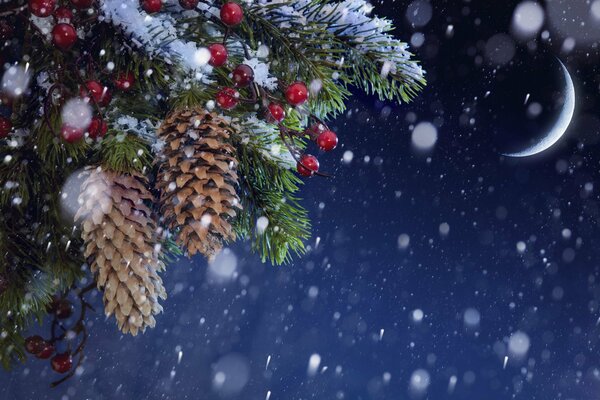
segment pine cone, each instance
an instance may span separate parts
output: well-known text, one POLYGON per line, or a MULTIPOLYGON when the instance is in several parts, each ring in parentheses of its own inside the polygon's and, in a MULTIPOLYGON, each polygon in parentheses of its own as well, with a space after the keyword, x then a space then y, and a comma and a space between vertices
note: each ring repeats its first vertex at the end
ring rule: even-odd
POLYGON ((130 333, 135 336, 140 330, 144 331, 147 326, 154 327, 155 323, 154 315, 162 312, 162 307, 158 302, 158 297, 165 299, 166 293, 158 273, 164 269, 164 264, 159 260, 156 249, 157 237, 156 226, 152 218, 151 211, 143 202, 154 200, 146 186, 147 180, 142 174, 122 174, 89 167, 84 173, 88 175, 82 186, 82 192, 79 197, 80 207, 75 219, 82 220, 82 236, 85 246, 84 255, 88 258, 91 270, 96 276, 98 288, 104 288, 103 298, 107 317, 114 313, 119 327, 123 333, 130 333))
POLYGON ((236 208, 242 209, 236 190, 238 186, 238 177, 236 171, 238 162, 235 156, 235 150, 230 141, 233 129, 225 119, 201 109, 187 110, 175 111, 167 117, 158 131, 158 135, 166 144, 164 152, 165 159, 160 166, 157 181, 157 187, 160 191, 160 206, 165 225, 176 233, 178 244, 186 248, 190 256, 199 252, 211 259, 221 250, 224 241, 235 240, 235 235, 230 222, 236 215, 236 208))

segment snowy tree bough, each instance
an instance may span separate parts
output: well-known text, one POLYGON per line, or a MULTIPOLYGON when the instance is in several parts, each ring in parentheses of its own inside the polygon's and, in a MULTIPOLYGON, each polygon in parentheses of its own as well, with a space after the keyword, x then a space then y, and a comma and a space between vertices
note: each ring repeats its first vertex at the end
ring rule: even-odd
MULTIPOLYGON (((0 38, 3 80, 0 88, 1 212, 0 223, 0 360, 7 369, 28 352, 41 359, 41 349, 56 356, 51 366, 61 373, 72 368, 71 356, 83 357, 83 345, 75 347, 57 332, 66 309, 70 293, 79 293, 81 308, 91 307, 83 298, 92 279, 103 293, 108 313, 115 312, 120 329, 134 334, 153 324, 161 308, 156 299, 165 294, 158 274, 173 256, 201 252, 210 258, 229 240, 246 239, 265 262, 286 263, 305 251, 304 242, 310 235, 310 220, 298 197, 302 177, 320 174, 316 158, 306 153, 314 140, 321 149, 331 150, 338 140, 325 122, 343 112, 352 87, 397 103, 411 101, 425 85, 424 72, 405 44, 393 36, 391 22, 371 15, 372 6, 364 0, 263 0, 238 3, 203 0, 77 0, 58 8, 55 0, 12 0, 0 5, 0 38), (50 315, 54 318, 52 335, 43 340, 22 337, 32 321, 50 315), (79 211, 77 222, 66 210, 79 211), (87 170, 86 184, 76 180, 87 170)), ((77 324, 75 334, 85 331, 77 324)))

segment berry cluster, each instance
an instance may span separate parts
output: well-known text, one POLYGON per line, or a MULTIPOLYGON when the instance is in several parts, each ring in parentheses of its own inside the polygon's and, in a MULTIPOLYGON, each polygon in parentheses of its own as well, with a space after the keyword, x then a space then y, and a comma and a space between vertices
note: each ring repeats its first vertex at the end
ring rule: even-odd
MULTIPOLYGON (((62 51, 68 51, 74 46, 78 39, 76 21, 84 21, 93 7, 95 0, 69 0, 70 6, 57 6, 57 0, 28 0, 28 8, 32 15, 41 18, 54 18, 55 24, 51 33, 52 42, 54 46, 62 51)), ((111 100, 111 93, 107 86, 94 79, 82 82, 79 88, 79 97, 92 106, 95 111, 87 127, 73 126, 63 122, 60 128, 60 135, 66 143, 74 143, 80 141, 87 133, 89 138, 94 139, 103 137, 108 129, 108 124, 103 120, 101 109, 109 104, 111 100)), ((53 103, 53 99, 59 98, 61 103, 74 95, 63 85, 57 82, 48 91, 45 108, 53 103)), ((125 91, 130 90, 136 81, 133 73, 121 73, 115 79, 114 84, 117 89, 125 91)), ((7 118, 0 115, 0 139, 8 136, 12 130, 12 122, 7 118)), ((3 36, 12 33, 3 28, 1 30, 3 36)), ((45 109, 44 115, 48 114, 45 109)), ((48 126, 52 129, 48 121, 48 126)))
POLYGON ((69 318, 73 316, 74 310, 74 306, 67 298, 66 294, 60 297, 55 297, 53 301, 48 308, 48 313, 52 315, 53 319, 51 326, 50 338, 46 339, 39 335, 34 335, 30 336, 25 339, 25 347, 26 351, 39 359, 50 359, 51 368, 58 373, 67 375, 57 381, 53 382, 51 386, 55 386, 65 381, 75 373, 74 362, 74 357, 78 357, 76 368, 83 360, 83 351, 85 343, 87 339, 87 331, 84 323, 85 313, 87 309, 91 309, 91 307, 84 299, 84 295, 96 286, 92 284, 78 291, 77 295, 80 303, 80 310, 78 319, 70 323, 69 318), (80 338, 79 344, 73 348, 71 344, 75 338, 80 338), (59 352, 58 348, 66 348, 65 351, 59 352))
MULTIPOLYGON (((68 372, 71 368, 73 364, 72 355, 68 350, 64 352, 55 354, 57 344, 65 337, 57 336, 54 333, 51 338, 47 340, 38 335, 28 336, 25 341, 25 347, 27 352, 39 359, 47 359, 51 357, 51 366, 54 371, 63 374, 68 372)), ((69 318, 73 312, 73 306, 67 299, 55 299, 48 310, 53 315, 56 320, 63 320, 69 318)))
MULTIPOLYGON (((309 92, 306 83, 299 81, 280 86, 280 93, 269 93, 254 82, 254 71, 249 65, 241 64, 234 67, 230 76, 233 83, 232 87, 223 87, 217 92, 215 100, 217 105, 224 110, 231 110, 238 106, 240 102, 255 103, 260 101, 265 119, 279 127, 281 139, 297 162, 297 170, 300 175, 308 177, 319 173, 319 163, 315 155, 303 154, 294 142, 294 137, 310 137, 322 151, 332 151, 337 145, 338 137, 325 123, 314 116, 310 115, 311 125, 303 132, 294 131, 283 124, 286 117, 286 107, 300 107, 309 100, 309 92), (240 93, 241 88, 250 92, 251 98, 243 98, 240 93)), ((29 8, 32 14, 41 18, 53 17, 56 21, 52 34, 52 41, 57 48, 63 51, 71 49, 78 39, 74 21, 78 20, 82 11, 86 11, 94 6, 94 0, 69 0, 73 7, 57 6, 57 0, 29 0, 29 8)), ((66 143, 74 143, 79 141, 87 134, 90 139, 101 138, 107 133, 108 127, 102 116, 102 109, 110 103, 112 97, 110 89, 94 78, 80 84, 78 96, 93 107, 94 115, 87 127, 72 126, 64 122, 60 129, 60 134, 66 143)), ((238 3, 230 1, 223 4, 220 9, 220 20, 226 29, 224 43, 214 43, 208 46, 210 54, 209 64, 215 68, 225 67, 228 60, 228 51, 225 44, 233 29, 244 21, 244 10, 238 3)), ((121 72, 114 80, 114 88, 123 91, 131 90, 135 83, 135 75, 130 72, 121 72)), ((48 104, 56 93, 62 100, 74 97, 63 85, 55 84, 48 91, 47 102, 48 104)), ((162 8, 162 0, 140 0, 140 7, 148 13, 159 13, 162 8)), ((7 137, 12 130, 12 124, 10 119, 0 116, 0 138, 7 137)), ((199 0, 178 0, 183 9, 192 10, 198 6, 199 0)), ((10 25, 0 28, 1 35, 10 34, 10 25)))
MULTIPOLYGON (((284 107, 279 99, 270 93, 266 93, 264 89, 254 84, 254 71, 249 65, 241 64, 234 68, 231 75, 234 87, 224 87, 217 94, 215 100, 219 107, 225 110, 230 110, 234 108, 241 102, 256 102, 261 98, 265 119, 279 126, 281 138, 297 161, 297 170, 300 175, 307 177, 318 174, 319 162, 315 156, 308 154, 303 154, 293 145, 293 137, 304 137, 308 136, 315 141, 320 149, 326 151, 331 151, 337 146, 338 140, 337 135, 323 122, 311 115, 311 119, 317 122, 303 132, 297 132, 285 127, 282 123, 286 116, 284 107), (243 99, 239 92, 239 88, 248 88, 252 95, 251 99, 243 99)), ((290 107, 297 107, 303 105, 309 99, 309 92, 305 83, 298 81, 290 84, 282 88, 283 96, 290 107)), ((241 6, 233 2, 227 2, 221 7, 220 14, 221 22, 230 29, 242 23, 244 16, 241 6)), ((209 64, 216 68, 225 66, 228 58, 228 53, 225 43, 214 43, 209 46, 210 56, 209 64)))
MULTIPOLYGON (((78 37, 76 26, 85 24, 93 10, 97 5, 94 0, 69 0, 68 6, 64 3, 58 7, 58 0, 28 0, 28 9, 32 15, 41 18, 53 18, 55 23, 51 33, 52 44, 61 51, 68 51, 76 44, 78 37)), ((87 134, 90 139, 102 138, 108 130, 108 126, 102 115, 102 109, 110 103, 112 97, 109 88, 94 78, 80 83, 78 96, 92 107, 93 114, 86 127, 72 126, 64 121, 60 128, 60 135, 66 143, 77 143, 87 134)), ((55 104, 55 98, 62 104, 69 98, 77 97, 67 88, 63 84, 58 83, 51 86, 47 93, 44 115, 48 115, 47 107, 55 104)), ((130 72, 122 72, 115 77, 113 86, 122 91, 132 90, 135 82, 135 76, 130 72)), ((13 128, 11 120, 0 115, 0 138, 5 138, 9 135, 13 128)), ((3 22, 0 26, 0 35, 9 37, 13 33, 12 27, 3 22)), ((197 5, 197 1, 193 2, 182 0, 182 7, 184 3, 193 8, 197 5)), ((47 121, 48 127, 52 130, 51 124, 47 121)))
MULTIPOLYGON (((74 22, 75 16, 71 8, 63 6, 57 7, 57 0, 29 0, 28 4, 30 12, 37 17, 42 18, 46 18, 51 16, 55 19, 56 23, 53 28, 51 35, 53 44, 62 51, 70 50, 77 41, 77 33, 74 22)), ((70 3, 77 12, 84 12, 92 7, 94 0, 70 0, 70 3)))
MULTIPOLYGON (((112 98, 112 94, 109 88, 93 78, 82 83, 79 88, 78 96, 83 102, 93 106, 92 109, 96 111, 88 126, 83 128, 70 126, 68 123, 63 122, 60 132, 62 139, 68 143, 74 143, 79 141, 87 134, 89 138, 94 139, 101 138, 108 132, 108 126, 102 115, 102 109, 108 106, 112 98)), ((133 73, 129 72, 123 72, 116 75, 113 86, 122 91, 129 91, 134 87, 135 81, 135 77, 133 73)), ((59 84, 55 84, 49 89, 47 97, 48 102, 52 97, 56 90, 60 98, 65 98, 69 97, 68 89, 59 84)), ((6 129, 1 129, 4 124, 0 119, 0 138, 5 130, 10 130, 10 120, 6 125, 6 129)))
POLYGON ((64 140, 69 143, 73 143, 77 142, 83 138, 86 132, 91 139, 99 138, 104 136, 108 130, 108 126, 101 115, 101 108, 105 107, 110 103, 112 96, 108 88, 95 80, 88 80, 79 87, 79 97, 87 103, 91 103, 98 111, 97 115, 93 116, 90 123, 87 128, 79 128, 70 126, 64 122, 61 128, 61 135, 64 140))

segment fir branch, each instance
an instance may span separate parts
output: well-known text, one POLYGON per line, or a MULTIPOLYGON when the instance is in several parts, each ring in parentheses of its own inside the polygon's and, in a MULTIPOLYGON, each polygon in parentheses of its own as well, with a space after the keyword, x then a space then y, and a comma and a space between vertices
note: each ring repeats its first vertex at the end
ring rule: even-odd
POLYGON ((290 262, 293 254, 300 255, 305 253, 304 240, 310 237, 310 223, 306 211, 299 203, 296 194, 302 181, 291 170, 283 168, 273 159, 265 156, 266 149, 259 145, 238 145, 239 169, 241 180, 241 200, 245 211, 239 215, 235 225, 237 233, 243 237, 249 237, 252 242, 252 249, 259 253, 263 262, 267 260, 275 264, 281 264, 290 262), (266 217, 269 223, 265 230, 261 232, 257 229, 256 222, 261 217, 266 217))
POLYGON ((20 362, 24 362, 25 358, 26 358, 24 345, 25 345, 24 339, 20 331, 7 319, 5 323, 0 323, 0 362, 5 370, 9 370, 13 364, 20 362))
POLYGON ((111 130, 103 140, 100 145, 100 156, 103 164, 111 170, 123 173, 134 171, 142 172, 143 173, 151 167, 152 161, 152 156, 148 144, 141 138, 135 135, 111 130))

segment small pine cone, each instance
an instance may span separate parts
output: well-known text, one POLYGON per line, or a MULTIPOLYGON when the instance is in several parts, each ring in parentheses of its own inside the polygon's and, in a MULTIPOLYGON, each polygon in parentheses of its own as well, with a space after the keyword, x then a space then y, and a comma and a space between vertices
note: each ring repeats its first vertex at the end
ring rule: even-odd
POLYGON ((176 233, 178 244, 186 248, 190 256, 199 252, 211 259, 221 250, 224 241, 230 241, 236 238, 230 221, 236 216, 236 209, 242 209, 236 190, 238 183, 237 168, 238 162, 235 156, 235 149, 231 143, 231 136, 234 131, 229 122, 215 114, 201 109, 174 111, 167 117, 157 132, 159 136, 165 143, 164 160, 160 166, 157 181, 157 188, 160 192, 160 206, 165 225, 176 233))
POLYGON ((165 299, 166 293, 158 273, 164 269, 164 263, 160 261, 156 250, 157 238, 156 226, 150 210, 143 201, 152 201, 153 197, 146 185, 148 180, 139 173, 123 174, 89 167, 84 173, 87 177, 83 184, 79 199, 80 207, 75 218, 82 221, 82 236, 85 248, 84 255, 88 258, 91 271, 95 274, 98 288, 104 288, 103 298, 106 316, 115 314, 119 328, 125 333, 137 334, 139 330, 144 331, 147 326, 155 327, 154 315, 162 312, 162 307, 158 302, 158 297, 165 299))

